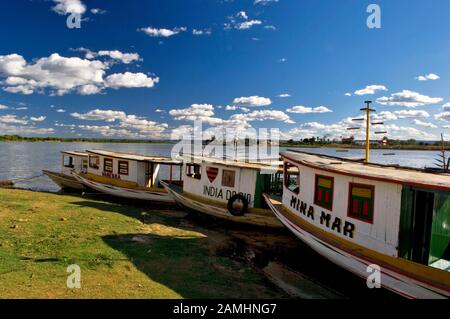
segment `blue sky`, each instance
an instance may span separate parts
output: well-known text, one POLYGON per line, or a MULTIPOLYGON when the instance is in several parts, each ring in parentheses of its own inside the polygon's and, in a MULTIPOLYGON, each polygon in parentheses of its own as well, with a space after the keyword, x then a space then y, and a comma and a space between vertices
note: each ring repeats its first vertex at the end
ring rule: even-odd
POLYGON ((220 130, 227 128, 239 132, 252 127, 280 128, 284 138, 298 139, 313 136, 337 138, 350 135, 345 128, 355 125, 349 119, 357 115, 365 100, 372 100, 388 136, 394 138, 437 139, 442 132, 448 136, 450 125, 450 58, 449 21, 450 2, 443 0, 426 1, 296 0, 221 0, 165 1, 20 0, 7 2, 1 12, 0 46, 0 134, 17 134, 31 136, 138 138, 169 138, 189 131, 194 119, 220 130), (367 16, 366 8, 373 2, 381 7, 381 29, 369 29, 366 24, 367 16), (82 13, 81 29, 68 29, 65 21, 71 13, 82 13))

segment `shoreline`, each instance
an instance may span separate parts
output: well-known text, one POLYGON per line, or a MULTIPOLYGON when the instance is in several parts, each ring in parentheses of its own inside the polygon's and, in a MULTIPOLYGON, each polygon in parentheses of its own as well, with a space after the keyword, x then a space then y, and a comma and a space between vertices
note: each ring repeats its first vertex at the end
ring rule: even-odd
MULTIPOLYGON (((34 140, 30 139, 16 140, 0 140, 0 143, 81 143, 104 144, 146 144, 169 145, 175 145, 177 141, 144 141, 122 140, 63 140, 34 140)), ((300 149, 305 148, 322 149, 320 148, 332 149, 355 150, 365 150, 364 146, 357 145, 341 144, 308 145, 304 144, 300 145, 282 143, 278 147, 287 148, 296 148, 300 149)), ((440 151, 442 150, 440 145, 426 145, 422 146, 414 145, 403 145, 401 146, 393 146, 389 147, 371 146, 371 150, 388 150, 422 151, 440 151)), ((444 151, 450 151, 450 146, 446 146, 444 151)))
MULTIPOLYGON (((410 151, 441 151, 441 146, 435 145, 437 146, 431 145, 424 146, 410 145, 406 145, 402 146, 382 147, 375 146, 371 146, 371 150, 398 150, 403 151, 401 150, 410 151)), ((364 146, 355 145, 341 144, 319 145, 298 145, 280 144, 280 147, 287 148, 326 148, 331 149, 335 148, 337 149, 354 150, 352 149, 361 150, 365 150, 364 146)), ((445 149, 446 151, 450 151, 450 147, 448 145, 445 149)))

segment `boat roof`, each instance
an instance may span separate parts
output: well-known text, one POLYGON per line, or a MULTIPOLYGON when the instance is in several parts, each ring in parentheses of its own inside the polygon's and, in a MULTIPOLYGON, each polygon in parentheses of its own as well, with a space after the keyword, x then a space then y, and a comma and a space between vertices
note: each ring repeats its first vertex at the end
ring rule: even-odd
POLYGON ((159 156, 149 156, 134 154, 117 152, 101 150, 87 150, 86 152, 89 154, 99 155, 101 156, 117 158, 127 160, 142 162, 151 162, 159 164, 170 164, 181 165, 181 162, 173 159, 169 157, 159 156))
POLYGON ((236 160, 224 159, 217 158, 211 157, 193 156, 189 155, 182 156, 184 162, 189 163, 189 162, 198 163, 202 162, 203 163, 221 165, 231 167, 236 167, 257 170, 273 170, 275 167, 280 168, 283 164, 283 162, 279 160, 272 160, 265 162, 260 161, 260 162, 253 161, 248 162, 236 160))
POLYGON ((65 154, 74 156, 87 157, 88 155, 88 153, 81 151, 61 151, 62 154, 65 154))
POLYGON ((450 191, 450 174, 446 173, 442 173, 430 172, 423 170, 390 165, 374 164, 375 163, 366 164, 361 161, 347 159, 329 156, 296 151, 287 151, 279 154, 284 158, 296 163, 310 167, 338 174, 347 175, 357 177, 364 179, 375 180, 407 185, 424 188, 429 188, 446 191, 450 191))

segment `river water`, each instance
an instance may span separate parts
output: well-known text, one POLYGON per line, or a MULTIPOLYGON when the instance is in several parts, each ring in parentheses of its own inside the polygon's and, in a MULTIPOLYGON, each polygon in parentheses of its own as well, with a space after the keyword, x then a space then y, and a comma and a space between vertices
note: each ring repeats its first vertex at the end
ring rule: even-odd
MULTIPOLYGON (((92 149, 97 149, 116 151, 145 155, 156 155, 169 156, 174 145, 170 144, 104 143, 51 143, 38 142, 34 143, 0 143, 0 180, 23 180, 16 183, 17 187, 35 190, 58 192, 59 188, 52 181, 45 176, 43 176, 29 180, 29 178, 40 175, 43 169, 56 171, 60 171, 61 160, 60 151, 75 150, 82 151, 92 149)), ((396 164, 413 167, 422 168, 426 166, 431 167, 434 161, 438 156, 438 151, 428 151, 372 150, 371 155, 371 161, 384 164, 396 164), (384 155, 387 153, 394 153, 394 155, 384 155)), ((299 150, 327 155, 342 157, 360 158, 364 157, 364 150, 349 150, 341 153, 339 149, 329 148, 303 148, 299 150)), ((280 148, 280 152, 286 150, 286 148, 280 148)))

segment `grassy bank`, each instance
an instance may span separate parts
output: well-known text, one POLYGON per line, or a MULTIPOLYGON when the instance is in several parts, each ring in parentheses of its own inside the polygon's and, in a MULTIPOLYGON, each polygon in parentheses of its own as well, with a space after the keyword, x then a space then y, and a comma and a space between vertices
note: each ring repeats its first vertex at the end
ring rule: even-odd
POLYGON ((85 198, 16 190, 0 190, 0 283, 0 298, 7 298, 199 298, 262 298, 282 296, 278 290, 268 284, 264 277, 247 265, 217 253, 223 240, 211 237, 210 233, 191 227, 185 220, 182 212, 151 210, 116 204, 85 198), (81 289, 67 289, 66 284, 67 277, 66 268, 70 263, 81 266, 81 289))

